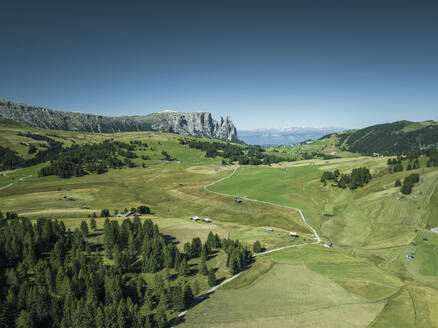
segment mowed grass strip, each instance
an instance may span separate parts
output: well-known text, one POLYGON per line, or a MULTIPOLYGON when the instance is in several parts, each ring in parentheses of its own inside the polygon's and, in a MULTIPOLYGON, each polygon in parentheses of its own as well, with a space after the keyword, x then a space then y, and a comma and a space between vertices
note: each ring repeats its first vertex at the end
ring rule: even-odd
POLYGON ((208 299, 189 311, 181 327, 312 327, 366 327, 383 307, 384 303, 366 303, 359 297, 349 293, 332 281, 308 269, 303 265, 276 264, 274 267, 248 287, 244 288, 222 291, 218 291, 208 299))

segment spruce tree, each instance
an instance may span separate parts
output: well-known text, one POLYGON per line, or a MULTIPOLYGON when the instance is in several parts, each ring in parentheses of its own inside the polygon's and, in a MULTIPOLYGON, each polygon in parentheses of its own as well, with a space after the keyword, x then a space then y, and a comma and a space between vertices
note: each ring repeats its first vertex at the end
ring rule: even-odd
POLYGON ((87 225, 86 221, 82 221, 80 227, 80 228, 83 238, 86 238, 88 235, 88 223, 87 225))
POLYGON ((95 218, 91 218, 90 222, 90 226, 92 230, 96 230, 97 226, 95 218))
POLYGON ((212 287, 216 285, 216 276, 213 268, 211 268, 208 273, 208 283, 210 287, 212 287))
POLYGON ((253 245, 253 252, 255 253, 259 253, 263 250, 262 249, 260 242, 257 240, 253 245))
POLYGON ((199 294, 200 290, 199 284, 198 281, 199 280, 195 280, 193 284, 193 288, 192 288, 194 296, 196 297, 199 294))
POLYGON ((160 306, 158 306, 154 317, 156 324, 158 328, 166 328, 167 326, 167 318, 165 312, 165 310, 160 306))
POLYGON ((208 274, 208 269, 206 263, 206 261, 202 259, 201 259, 199 271, 200 274, 204 275, 204 276, 208 274))
POLYGON ((184 307, 186 308, 192 304, 194 298, 193 293, 193 292, 190 285, 188 284, 187 283, 184 287, 183 296, 184 303, 184 307))
POLYGON ((179 266, 179 273, 183 276, 189 276, 190 272, 190 270, 189 266, 185 257, 182 260, 180 265, 179 266))

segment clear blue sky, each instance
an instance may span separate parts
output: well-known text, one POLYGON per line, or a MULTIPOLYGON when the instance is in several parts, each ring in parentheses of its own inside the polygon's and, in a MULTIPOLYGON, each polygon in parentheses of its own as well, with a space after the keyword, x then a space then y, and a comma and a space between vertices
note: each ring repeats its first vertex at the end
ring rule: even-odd
POLYGON ((55 109, 83 111, 105 115, 142 114, 170 109, 180 111, 210 111, 215 116, 229 115, 239 129, 292 126, 336 126, 350 128, 403 119, 415 120, 438 119, 438 2, 369 0, 327 1, 238 1, 176 1, 132 2, 90 1, 92 5, 79 1, 18 1, 2 0, 0 4, 0 97, 55 109))

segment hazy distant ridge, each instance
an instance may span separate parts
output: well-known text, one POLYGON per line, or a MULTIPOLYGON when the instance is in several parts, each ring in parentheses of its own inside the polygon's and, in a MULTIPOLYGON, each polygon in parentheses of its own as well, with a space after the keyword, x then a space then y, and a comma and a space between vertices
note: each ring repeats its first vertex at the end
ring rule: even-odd
POLYGON ((270 145, 288 145, 298 143, 310 139, 318 139, 325 135, 345 130, 345 129, 333 127, 322 128, 302 127, 290 127, 286 128, 278 128, 246 130, 238 130, 239 138, 243 141, 249 144, 270 145))

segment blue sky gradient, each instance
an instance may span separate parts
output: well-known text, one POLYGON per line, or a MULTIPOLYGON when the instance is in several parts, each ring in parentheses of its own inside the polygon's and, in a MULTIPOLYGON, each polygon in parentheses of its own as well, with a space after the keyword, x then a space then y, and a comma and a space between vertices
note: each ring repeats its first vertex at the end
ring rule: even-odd
POLYGON ((293 126, 331 126, 354 128, 403 119, 415 120, 438 119, 438 2, 414 1, 184 1, 131 2, 85 2, 7 1, 0 2, 0 97, 55 109, 81 111, 105 115, 141 115, 168 109, 180 111, 210 111, 215 116, 229 115, 239 129, 293 126))

